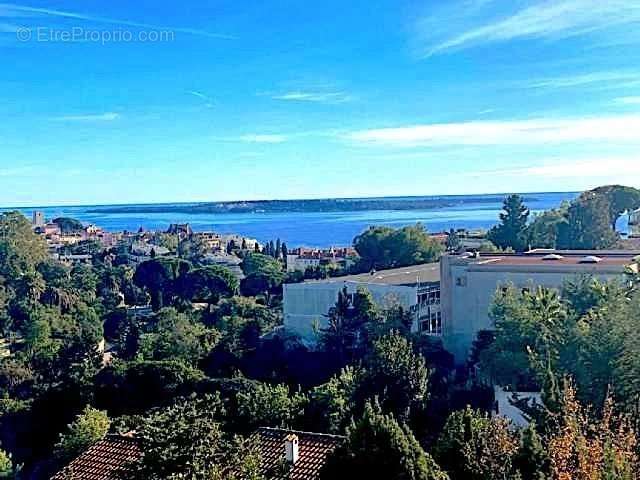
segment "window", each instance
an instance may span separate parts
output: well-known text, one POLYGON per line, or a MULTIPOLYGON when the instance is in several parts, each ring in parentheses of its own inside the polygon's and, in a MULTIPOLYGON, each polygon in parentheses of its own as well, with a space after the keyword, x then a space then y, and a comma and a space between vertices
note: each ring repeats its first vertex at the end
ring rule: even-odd
POLYGON ((420 322, 420 332, 424 334, 431 335, 442 335, 442 315, 440 311, 435 312, 431 312, 429 316, 420 322))

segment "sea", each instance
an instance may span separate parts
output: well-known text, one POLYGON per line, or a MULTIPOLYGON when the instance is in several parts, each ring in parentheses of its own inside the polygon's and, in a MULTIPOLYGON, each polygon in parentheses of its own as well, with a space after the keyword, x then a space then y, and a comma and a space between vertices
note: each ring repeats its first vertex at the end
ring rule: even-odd
MULTIPOLYGON (((481 195, 446 197, 423 197, 452 200, 450 206, 416 210, 394 210, 274 213, 200 213, 196 214, 174 213, 114 213, 100 212, 101 206, 94 205, 80 206, 53 206, 22 208, 0 208, 0 211, 19 210, 30 219, 34 210, 43 211, 47 220, 62 216, 75 218, 85 223, 95 224, 109 231, 166 230, 171 223, 189 223, 195 231, 214 231, 225 234, 234 233, 264 242, 279 238, 291 247, 304 246, 321 248, 351 245, 354 237, 370 226, 377 225, 400 227, 420 222, 431 232, 447 231, 451 228, 463 228, 471 230, 488 229, 497 222, 502 204, 499 197, 492 193, 483 200, 481 195), (494 199, 487 203, 487 198, 494 199)), ((575 199, 579 193, 569 192, 565 193, 531 193, 521 194, 533 214, 557 207, 563 202, 575 199)), ((626 231, 626 221, 621 218, 620 231, 626 231)))

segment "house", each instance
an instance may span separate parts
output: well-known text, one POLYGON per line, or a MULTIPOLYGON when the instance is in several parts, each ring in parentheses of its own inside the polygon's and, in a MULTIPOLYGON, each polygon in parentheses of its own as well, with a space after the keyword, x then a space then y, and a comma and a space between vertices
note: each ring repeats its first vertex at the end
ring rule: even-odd
POLYGON ((134 242, 131 246, 131 251, 129 257, 129 265, 134 266, 151 259, 154 256, 164 256, 169 254, 170 250, 164 247, 143 242, 134 242))
POLYGON ((440 307, 440 264, 432 263, 354 275, 283 285, 283 296, 284 329, 298 336, 306 343, 311 346, 317 342, 317 329, 325 328, 328 324, 327 314, 337 301, 338 293, 344 288, 352 295, 359 288, 364 288, 370 292, 375 302, 383 308, 398 304, 414 314, 413 331, 438 336, 442 334, 440 307))
POLYGON ((299 271, 303 272, 309 268, 315 268, 323 265, 330 266, 334 266, 338 268, 348 268, 356 262, 358 255, 354 248, 350 247, 338 248, 333 247, 325 250, 304 248, 301 247, 288 252, 286 258, 287 272, 299 271))
MULTIPOLYGON (((318 480, 321 470, 324 466, 329 455, 345 441, 344 437, 306 432, 269 428, 260 428, 254 435, 260 455, 260 466, 262 475, 268 480, 318 480)), ((95 444, 50 479, 53 480, 112 480, 120 478, 126 478, 126 474, 132 471, 132 465, 141 460, 143 454, 138 440, 130 435, 109 435, 95 444)))
POLYGON ((117 435, 109 435, 92 446, 50 479, 53 480, 112 480, 118 478, 124 478, 125 474, 131 471, 131 464, 140 461, 142 452, 138 441, 131 436, 117 435))
POLYGON ((204 256, 202 260, 205 264, 221 266, 231 271, 238 280, 242 280, 245 276, 241 268, 242 260, 236 256, 231 254, 227 254, 224 252, 220 252, 216 254, 208 254, 204 256))
POLYGON ((528 290, 541 286, 558 290, 567 281, 585 275, 590 275, 605 281, 612 280, 624 281, 626 269, 638 270, 637 260, 640 252, 626 251, 569 251, 533 250, 523 254, 481 254, 445 255, 441 261, 441 291, 442 335, 445 348, 453 354, 457 363, 461 364, 466 361, 473 343, 479 331, 492 329, 493 325, 489 315, 490 308, 497 289, 511 284, 522 290, 528 290))
POLYGON ((221 236, 214 232, 197 232, 192 235, 196 240, 200 241, 205 249, 210 252, 216 252, 221 250, 221 236))
POLYGON ((328 457, 337 448, 344 443, 345 437, 272 428, 260 428, 255 434, 260 452, 261 462, 261 472, 267 480, 318 480, 328 457))
POLYGON ((192 235, 193 231, 189 223, 185 223, 183 224, 170 224, 170 225, 166 233, 171 234, 178 235, 182 239, 186 238, 192 235))
POLYGON ((247 250, 254 251, 256 243, 260 248, 260 245, 256 239, 245 237, 235 234, 224 234, 220 236, 221 244, 221 249, 226 250, 231 242, 237 248, 241 248, 244 244, 247 250))
POLYGON ((90 265, 93 260, 93 255, 89 254, 55 254, 51 257, 57 260, 61 263, 68 266, 73 266, 82 264, 86 265, 90 265))

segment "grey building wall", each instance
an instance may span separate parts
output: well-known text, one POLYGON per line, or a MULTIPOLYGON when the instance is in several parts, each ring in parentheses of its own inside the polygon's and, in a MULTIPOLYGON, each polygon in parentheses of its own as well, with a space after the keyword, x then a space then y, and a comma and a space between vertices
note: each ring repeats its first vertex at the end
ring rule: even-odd
MULTIPOLYGON (((284 324, 286 330, 297 335, 310 345, 318 341, 317 330, 313 327, 324 328, 328 325, 327 313, 336 303, 339 291, 346 286, 349 293, 355 293, 358 287, 366 288, 371 294, 376 304, 382 307, 396 305, 409 309, 417 305, 418 293, 418 287, 372 284, 364 284, 360 282, 320 281, 284 285, 284 300, 283 304, 284 324)), ((414 325, 414 329, 417 329, 417 320, 414 325)))
POLYGON ((622 270, 618 267, 612 267, 608 270, 597 269, 589 265, 556 265, 550 264, 541 266, 495 265, 476 265, 477 261, 450 256, 444 256, 441 262, 441 306, 443 318, 443 341, 446 349, 455 356, 456 363, 464 363, 467 359, 474 340, 480 330, 492 329, 494 325, 489 316, 489 311, 497 289, 512 283, 519 288, 534 288, 538 286, 559 289, 567 280, 574 279, 581 275, 590 274, 603 280, 623 279, 622 270))

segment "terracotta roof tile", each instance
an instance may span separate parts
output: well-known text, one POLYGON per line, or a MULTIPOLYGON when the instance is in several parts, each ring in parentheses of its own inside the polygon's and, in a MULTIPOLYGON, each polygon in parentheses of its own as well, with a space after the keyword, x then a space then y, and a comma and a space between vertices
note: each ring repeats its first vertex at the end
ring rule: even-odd
POLYGON ((262 470, 264 475, 271 480, 317 480, 328 455, 344 442, 344 437, 312 433, 269 428, 260 428, 256 433, 259 442, 262 464, 262 470), (299 439, 299 457, 296 463, 291 466, 286 475, 273 477, 274 472, 279 472, 285 458, 285 438, 294 433, 299 439))
POLYGON ((119 478, 118 474, 128 470, 128 465, 139 460, 141 456, 141 450, 137 441, 133 437, 110 435, 94 445, 74 460, 64 469, 53 476, 51 480, 113 480, 119 478))

